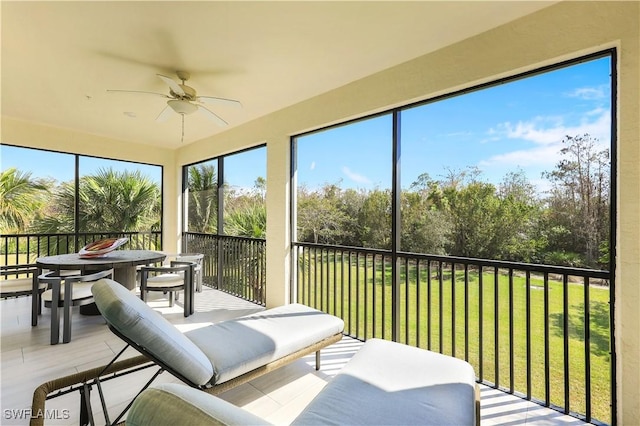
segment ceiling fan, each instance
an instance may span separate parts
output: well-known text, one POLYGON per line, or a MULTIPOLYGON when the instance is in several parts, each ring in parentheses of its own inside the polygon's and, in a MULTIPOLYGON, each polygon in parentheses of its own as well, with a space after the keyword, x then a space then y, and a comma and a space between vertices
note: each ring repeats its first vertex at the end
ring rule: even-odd
POLYGON ((243 107, 239 101, 230 99, 208 96, 198 96, 195 89, 185 84, 190 77, 190 73, 183 71, 176 71, 177 77, 182 81, 181 85, 169 77, 159 74, 156 75, 169 86, 169 94, 142 91, 122 90, 116 90, 108 89, 109 92, 139 93, 160 96, 167 99, 167 105, 156 118, 156 122, 163 122, 167 120, 173 112, 178 113, 182 119, 182 139, 184 139, 184 116, 191 114, 197 111, 220 126, 228 126, 227 122, 204 105, 213 105, 237 107, 243 107))

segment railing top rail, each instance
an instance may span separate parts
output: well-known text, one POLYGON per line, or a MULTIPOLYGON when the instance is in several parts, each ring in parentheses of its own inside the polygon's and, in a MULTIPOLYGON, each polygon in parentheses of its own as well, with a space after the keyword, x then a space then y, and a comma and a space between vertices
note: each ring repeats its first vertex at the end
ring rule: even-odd
MULTIPOLYGON (((408 257, 413 259, 470 265, 527 271, 539 273, 561 274, 562 275, 586 277, 602 279, 610 279, 610 271, 592 269, 518 262, 453 256, 425 254, 421 254, 408 252, 398 252, 398 257, 408 257)), ((333 249, 337 251, 349 251, 369 254, 392 255, 390 250, 373 249, 358 247, 331 245, 303 242, 293 242, 294 246, 306 247, 324 249, 333 249)))
POLYGON ((193 232, 189 231, 190 232, 184 232, 185 235, 199 236, 203 237, 232 239, 248 241, 266 242, 267 239, 242 236, 223 235, 197 232, 193 232))
POLYGON ((76 233, 72 232, 64 233, 39 233, 35 234, 33 233, 11 234, 2 234, 1 238, 22 237, 36 237, 40 236, 44 237, 67 236, 76 236, 74 235, 83 236, 97 235, 108 234, 133 234, 131 235, 140 234, 161 234, 163 231, 152 231, 107 231, 85 232, 80 232, 76 233))

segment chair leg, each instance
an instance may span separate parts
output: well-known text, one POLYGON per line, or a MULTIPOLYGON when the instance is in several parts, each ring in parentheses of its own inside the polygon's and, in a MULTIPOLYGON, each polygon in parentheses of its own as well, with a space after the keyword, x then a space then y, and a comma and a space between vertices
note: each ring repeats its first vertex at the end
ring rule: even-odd
POLYGON ((50 344, 54 345, 59 343, 59 325, 60 319, 59 308, 58 304, 60 299, 60 282, 53 284, 52 289, 51 314, 51 337, 50 344))
POLYGON ((72 309, 71 305, 72 293, 72 289, 71 282, 65 280, 65 297, 63 310, 64 312, 63 343, 69 343, 71 339, 71 319, 72 309))
POLYGON ((169 306, 172 307, 174 306, 174 291, 169 291, 169 306))

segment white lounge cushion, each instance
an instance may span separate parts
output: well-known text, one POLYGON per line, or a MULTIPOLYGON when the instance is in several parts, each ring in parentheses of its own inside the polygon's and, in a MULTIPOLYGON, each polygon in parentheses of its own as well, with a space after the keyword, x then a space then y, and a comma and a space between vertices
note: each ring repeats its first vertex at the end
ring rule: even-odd
POLYGON ((123 286, 111 279, 102 279, 95 283, 92 290, 97 307, 107 322, 118 331, 139 345, 191 381, 199 385, 208 384, 213 375, 213 367, 205 354, 173 325, 123 286))
MULTIPOLYGON (((76 282, 72 284, 72 299, 75 300, 87 299, 92 297, 91 289, 94 283, 92 282, 76 282)), ((53 294, 52 289, 49 289, 42 294, 42 299, 46 302, 51 302, 53 294)), ((64 284, 60 284, 60 298, 64 299, 65 288, 64 284)))
POLYGON ((292 423, 299 425, 433 425, 475 425, 475 374, 472 366, 465 361, 426 350, 384 340, 369 339, 334 379, 322 390, 292 423))
POLYGON ((269 425, 264 420, 228 402, 210 395, 202 391, 179 384, 173 383, 166 383, 151 387, 143 392, 140 396, 136 398, 127 416, 126 421, 126 426, 141 426, 208 425, 269 425))
POLYGON ((188 331, 184 334, 202 350, 211 361, 214 369, 214 383, 218 384, 234 378, 259 367, 314 344, 343 331, 344 323, 341 319, 301 304, 290 304, 236 319, 188 331))

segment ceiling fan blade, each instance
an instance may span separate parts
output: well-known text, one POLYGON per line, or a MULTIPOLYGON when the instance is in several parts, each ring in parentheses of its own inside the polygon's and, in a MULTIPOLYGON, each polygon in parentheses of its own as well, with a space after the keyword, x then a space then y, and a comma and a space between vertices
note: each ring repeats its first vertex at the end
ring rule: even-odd
POLYGON ((165 82, 170 88, 174 93, 180 96, 185 96, 185 93, 183 89, 172 79, 163 75, 159 74, 156 75, 165 82))
POLYGON ((212 121, 216 123, 218 125, 222 127, 226 126, 229 124, 227 122, 217 115, 203 106, 199 105, 198 109, 201 114, 204 115, 212 121))
POLYGON ((171 97, 165 94, 157 93, 153 92, 141 91, 127 90, 107 89, 107 92, 131 93, 151 94, 152 95, 160 96, 160 97, 172 99, 171 97))
POLYGON ((167 105, 156 118, 156 122, 165 122, 169 118, 173 111, 170 107, 171 106, 167 105))
POLYGON ((207 96, 200 96, 196 99, 199 101, 207 104, 214 105, 229 106, 234 107, 241 108, 242 106, 241 102, 235 100, 223 98, 207 96))

